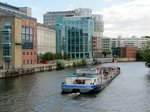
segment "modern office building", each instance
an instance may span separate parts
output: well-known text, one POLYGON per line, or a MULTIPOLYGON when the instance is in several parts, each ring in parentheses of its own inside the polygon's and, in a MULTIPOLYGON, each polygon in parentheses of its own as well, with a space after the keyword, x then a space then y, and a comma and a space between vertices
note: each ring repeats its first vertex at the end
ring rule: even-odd
POLYGON ((146 42, 150 40, 150 38, 143 37, 141 38, 131 37, 133 38, 123 38, 117 37, 119 38, 112 38, 112 47, 135 47, 139 49, 142 49, 146 47, 146 42))
POLYGON ((31 8, 27 7, 17 7, 12 5, 8 5, 10 4, 0 2, 0 10, 8 11, 22 15, 31 16, 32 16, 32 12, 31 14, 32 11, 31 8))
POLYGON ((86 8, 79 8, 74 10, 75 12, 75 16, 92 16, 92 9, 86 8))
POLYGON ((44 21, 43 23, 47 25, 55 25, 55 23, 58 17, 63 17, 78 16, 92 16, 92 10, 87 8, 79 8, 74 10, 68 11, 57 11, 47 12, 47 13, 43 15, 44 21))
POLYGON ((57 53, 56 52, 56 32, 53 27, 44 25, 45 24, 38 23, 37 26, 37 41, 38 39, 37 46, 38 49, 37 50, 38 54, 42 53, 43 54, 47 52, 57 53))
POLYGON ((104 28, 103 16, 102 15, 94 14, 96 15, 92 15, 94 23, 93 39, 93 40, 92 44, 93 42, 93 58, 102 58, 102 40, 104 28))
POLYGON ((57 19, 56 30, 57 35, 56 36, 57 39, 56 40, 57 50, 56 48, 57 53, 65 53, 69 54, 69 57, 72 58, 92 58, 92 36, 93 32, 94 24, 92 17, 78 16, 74 16, 76 17, 69 17, 59 18, 57 19), (60 44, 61 43, 63 44, 60 44))
POLYGON ((52 26, 50 25, 54 26, 57 18, 60 17, 70 16, 74 16, 75 15, 75 11, 55 11, 51 12, 47 12, 47 13, 43 15, 43 21, 44 19, 43 23, 46 25, 49 25, 52 26))
POLYGON ((1 14, 0 19, 0 28, 1 26, 0 33, 0 65, 2 65, 4 69, 7 69, 20 68, 22 64, 22 51, 21 40, 22 42, 21 37, 21 25, 22 21, 20 17, 14 16, 4 15, 3 17, 1 14))
POLYGON ((95 27, 94 28, 94 35, 101 37, 103 34, 104 26, 103 19, 102 15, 95 14, 93 15, 92 13, 92 9, 86 8, 79 8, 74 10, 68 11, 58 11, 48 12, 43 15, 44 21, 43 23, 46 25, 55 25, 55 23, 58 17, 63 17, 78 16, 88 16, 93 17, 95 27))
POLYGON ((93 36, 98 37, 103 37, 104 27, 103 16, 98 14, 93 14, 92 17, 93 17, 94 25, 94 29, 93 36))
MULTIPOLYGON (((95 45, 91 47, 94 49, 93 56, 101 56, 102 51, 101 47, 102 43, 101 39, 103 36, 104 26, 103 17, 102 15, 94 14, 93 16, 92 11, 93 10, 86 8, 80 8, 70 11, 60 11, 52 12, 48 12, 45 14, 44 15, 44 24, 55 25, 56 30, 57 34, 56 32, 56 37, 60 37, 60 35, 64 35, 64 31, 66 31, 61 29, 65 29, 64 26, 65 25, 60 24, 56 24, 57 18, 67 18, 69 17, 73 20, 68 20, 72 22, 72 23, 74 22, 74 24, 72 24, 72 27, 77 28, 79 25, 82 26, 83 23, 84 25, 84 22, 76 22, 76 23, 73 21, 77 21, 73 19, 75 18, 84 17, 90 17, 92 19, 93 23, 92 35, 93 37, 92 45, 95 45), (98 40, 97 42, 93 42, 96 40, 98 40)), ((57 44, 58 44, 56 48, 57 50, 55 51, 59 51, 60 53, 61 47, 58 46, 63 46, 62 42, 63 44, 64 39, 61 39, 57 38, 57 44)), ((78 28, 79 30, 80 28, 80 27, 78 28)), ((64 38, 64 36, 62 37, 64 38)))

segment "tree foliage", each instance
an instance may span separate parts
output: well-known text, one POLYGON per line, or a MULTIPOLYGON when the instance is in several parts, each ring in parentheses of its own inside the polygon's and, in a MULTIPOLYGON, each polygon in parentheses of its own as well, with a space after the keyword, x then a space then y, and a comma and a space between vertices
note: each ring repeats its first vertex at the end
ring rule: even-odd
POLYGON ((137 61, 144 61, 144 50, 138 50, 136 56, 137 61))
POLYGON ((150 41, 149 41, 145 44, 147 44, 145 49, 139 52, 140 56, 144 59, 142 60, 145 61, 145 63, 146 67, 150 68, 150 41))
POLYGON ((47 52, 43 54, 40 53, 38 56, 38 60, 42 62, 44 62, 52 60, 64 59, 65 60, 69 59, 69 54, 65 53, 63 57, 61 53, 57 53, 47 52))
POLYGON ((104 56, 104 57, 108 57, 106 56, 111 54, 110 50, 103 50, 102 53, 104 56))
POLYGON ((62 60, 58 60, 57 63, 57 68, 55 69, 60 70, 61 70, 65 68, 65 64, 62 60))

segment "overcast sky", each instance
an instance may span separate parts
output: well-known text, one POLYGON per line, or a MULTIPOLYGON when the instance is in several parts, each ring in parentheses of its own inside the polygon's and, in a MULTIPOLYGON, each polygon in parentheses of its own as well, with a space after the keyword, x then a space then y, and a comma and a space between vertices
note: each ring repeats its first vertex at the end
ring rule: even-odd
POLYGON ((93 13, 102 14, 104 19, 104 36, 113 37, 113 38, 118 36, 119 34, 123 37, 130 37, 134 35, 139 37, 145 35, 150 35, 150 0, 0 0, 2 2, 6 2, 9 4, 20 7, 27 6, 32 8, 32 13, 33 17, 37 18, 38 22, 44 23, 43 22, 43 14, 49 11, 54 11, 69 10, 77 8, 91 8, 93 11, 93 13))

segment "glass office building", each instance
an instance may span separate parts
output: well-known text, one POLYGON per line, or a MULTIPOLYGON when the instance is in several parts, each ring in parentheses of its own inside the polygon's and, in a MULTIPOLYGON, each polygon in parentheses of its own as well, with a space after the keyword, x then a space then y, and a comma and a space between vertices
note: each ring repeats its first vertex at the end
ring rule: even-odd
POLYGON ((76 58, 92 58, 92 36, 94 27, 94 23, 92 17, 80 16, 75 16, 73 17, 69 17, 59 18, 57 19, 55 29, 56 27, 56 40, 57 50, 56 48, 57 53, 65 53, 69 54, 69 55, 71 59, 76 58))

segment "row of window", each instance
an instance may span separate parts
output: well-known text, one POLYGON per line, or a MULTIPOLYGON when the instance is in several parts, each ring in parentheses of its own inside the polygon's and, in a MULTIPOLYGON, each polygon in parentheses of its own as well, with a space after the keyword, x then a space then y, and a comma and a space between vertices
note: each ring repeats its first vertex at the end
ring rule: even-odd
POLYGON ((23 60, 23 64, 25 65, 26 64, 33 64, 33 62, 36 63, 36 59, 32 60, 23 60))
POLYGON ((35 51, 34 54, 33 53, 33 52, 23 52, 23 55, 31 55, 36 55, 36 53, 35 51))
POLYGON ((27 20, 23 20, 22 23, 25 24, 32 26, 36 26, 36 22, 31 22, 27 20))
POLYGON ((27 34, 33 34, 33 28, 29 27, 24 27, 26 26, 22 27, 22 33, 27 34))
POLYGON ((88 58, 90 54, 88 53, 68 53, 70 54, 70 58, 88 58))

